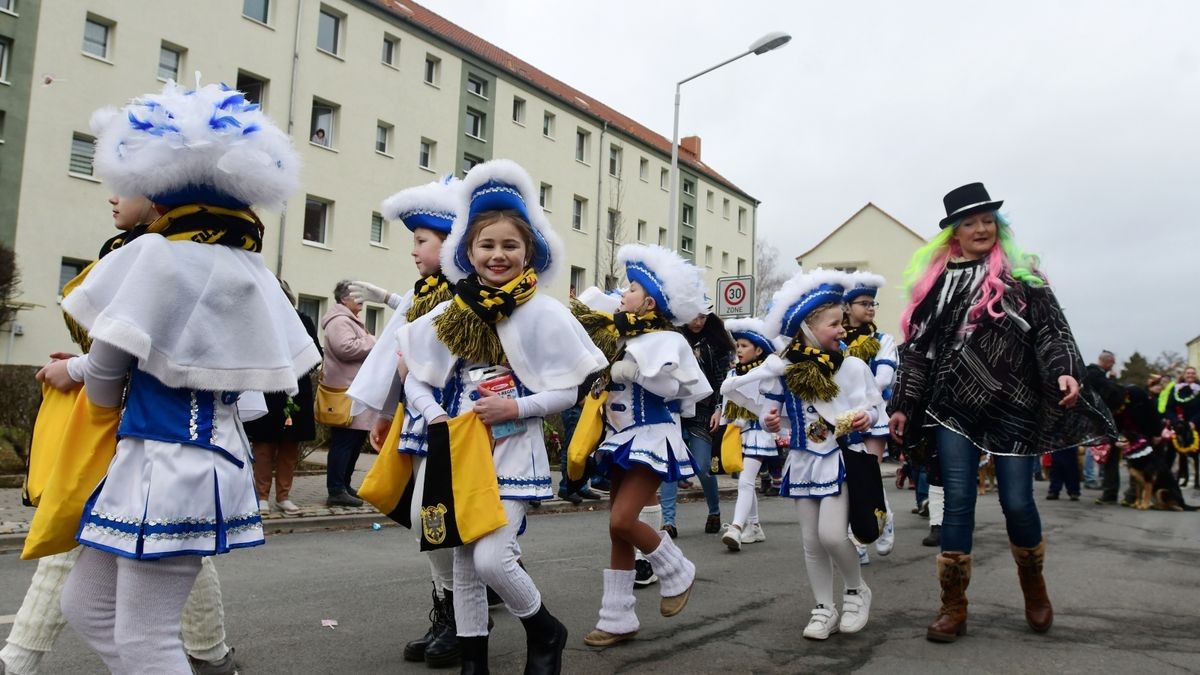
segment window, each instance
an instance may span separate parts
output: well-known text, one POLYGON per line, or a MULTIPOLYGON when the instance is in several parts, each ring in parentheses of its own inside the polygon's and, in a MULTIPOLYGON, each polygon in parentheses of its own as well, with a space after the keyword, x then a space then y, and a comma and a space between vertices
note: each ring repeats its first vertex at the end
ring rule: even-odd
POLYGON ((269 0, 243 0, 243 7, 242 14, 247 17, 264 24, 268 23, 269 0))
POLYGON ((364 325, 367 331, 373 335, 377 335, 377 329, 381 327, 380 319, 382 314, 382 309, 378 307, 371 307, 369 306, 364 308, 363 315, 364 325))
POLYGON ((543 117, 543 135, 548 138, 554 138, 555 134, 555 115, 546 111, 543 117))
POLYGON ((427 54, 425 59, 424 72, 424 83, 434 86, 438 86, 440 78, 440 59, 431 55, 427 54))
POLYGON ((89 14, 85 22, 85 28, 83 42, 83 52, 102 59, 108 59, 110 48, 110 33, 113 26, 111 22, 89 14))
POLYGON ((666 247, 667 243, 667 228, 659 228, 658 239, 658 245, 666 247))
POLYGON ((333 104, 314 98, 312 106, 310 133, 310 139, 312 143, 331 149, 334 145, 334 136, 338 107, 333 104))
POLYGON ((329 215, 331 208, 331 203, 308 195, 306 199, 303 229, 303 237, 304 241, 322 244, 326 244, 329 215))
POLYGON ((660 188, 664 190, 668 190, 669 180, 669 171, 666 167, 660 170, 660 188))
POLYGON ((572 218, 572 228, 577 231, 584 231, 584 225, 586 217, 586 206, 587 200, 576 195, 573 197, 572 218))
POLYGON ((682 251, 687 252, 692 252, 693 247, 693 243, 691 238, 685 236, 681 238, 681 243, 680 247, 682 251))
POLYGON ((462 170, 464 174, 470 171, 475 166, 482 163, 482 159, 473 155, 466 153, 463 158, 462 170))
POLYGON ((323 298, 301 295, 298 299, 298 311, 308 317, 314 325, 319 325, 319 321, 322 313, 323 298))
POLYGON ((714 196, 714 192, 710 190, 706 191, 706 210, 710 212, 714 211, 714 205, 715 201, 714 196))
POLYGON ((695 183, 690 179, 684 179, 683 184, 683 193, 689 195, 695 195, 695 183))
POLYGON ((391 141, 393 130, 393 126, 381 121, 377 123, 375 146, 376 152, 386 155, 390 155, 391 149, 391 141))
POLYGON ((12 14, 16 14, 16 0, 0 0, 0 10, 12 14))
POLYGON ((745 233, 747 217, 747 211, 745 208, 739 207, 737 221, 737 229, 739 233, 745 233))
POLYGON ((386 65, 396 67, 397 59, 400 43, 400 39, 386 33, 383 38, 381 58, 381 62, 386 65))
POLYGON ((622 153, 622 149, 615 145, 610 145, 609 162, 609 175, 616 177, 621 177, 622 153))
POLYGON ((722 215, 724 219, 730 219, 730 200, 724 197, 722 205, 722 215))
POLYGON ((639 176, 640 180, 644 181, 648 181, 649 173, 649 161, 646 157, 641 157, 639 163, 639 176))
POLYGON ((726 273, 729 269, 730 254, 727 252, 722 252, 721 257, 721 270, 726 273))
POLYGON ((165 43, 160 46, 160 51, 157 75, 160 80, 177 80, 182 66, 183 52, 182 48, 174 47, 165 43))
POLYGON ((322 7, 319 13, 317 43, 317 48, 331 54, 339 54, 342 17, 335 14, 329 9, 322 7))
POLYGON ((747 273, 746 264, 746 260, 739 257, 737 260, 737 275, 744 275, 747 273))
POLYGON ((246 100, 264 107, 265 102, 267 85, 267 80, 258 77, 239 70, 236 81, 236 89, 244 93, 246 100))
POLYGON ((436 143, 427 139, 422 138, 420 142, 419 149, 419 156, 418 163, 419 167, 432 170, 435 160, 436 143))
POLYGON ((682 222, 684 226, 694 227, 694 219, 693 214, 694 210, 692 206, 688 204, 682 204, 682 222))
POLYGON ((467 91, 470 93, 482 98, 487 99, 488 95, 488 84, 487 80, 479 76, 472 74, 468 74, 467 83, 467 91))
POLYGON ((590 133, 582 129, 577 129, 575 149, 575 160, 582 162, 587 163, 590 149, 590 133))
POLYGON ((644 243, 645 239, 647 226, 647 222, 644 220, 638 219, 636 229, 637 241, 644 243))
POLYGON ((608 213, 606 232, 606 239, 610 242, 614 242, 619 238, 621 221, 620 212, 609 208, 608 213))
POLYGON ((512 121, 523 126, 525 122, 526 108, 526 101, 518 97, 513 97, 512 114, 512 121))
POLYGON ((467 107, 465 121, 466 134, 474 138, 483 140, 484 138, 486 115, 484 113, 467 107))
POLYGON ((373 212, 371 217, 370 234, 370 243, 382 244, 384 239, 385 221, 380 213, 373 212))
POLYGON ((75 133, 72 138, 69 162, 69 173, 88 176, 93 176, 94 138, 85 134, 75 133))
POLYGON ((90 262, 71 258, 62 258, 60 264, 60 273, 58 291, 58 295, 61 296, 65 285, 80 274, 90 262))
POLYGON ((539 204, 544 210, 549 211, 551 210, 552 198, 552 186, 541 182, 539 190, 539 204))
POLYGON ((0 39, 0 81, 8 81, 8 65, 9 55, 11 48, 11 44, 8 40, 0 39))
POLYGON ((6 114, 5 110, 0 110, 0 144, 4 143, 4 133, 6 114))
POLYGON ((704 263, 706 267, 711 268, 713 260, 713 246, 706 246, 705 249, 704 259, 704 263))
POLYGON ((571 266, 570 279, 570 294, 573 299, 578 292, 584 289, 587 285, 586 276, 586 268, 571 266))

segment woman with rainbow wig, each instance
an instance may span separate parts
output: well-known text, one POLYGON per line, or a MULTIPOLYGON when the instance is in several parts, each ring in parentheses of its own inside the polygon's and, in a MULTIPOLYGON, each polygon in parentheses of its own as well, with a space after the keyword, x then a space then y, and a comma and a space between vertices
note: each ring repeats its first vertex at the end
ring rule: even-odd
POLYGON ((981 182, 951 190, 943 199, 947 214, 940 233, 915 253, 904 277, 910 299, 900 321, 904 339, 894 393, 889 402, 891 435, 910 449, 926 441, 940 467, 945 493, 945 511, 937 566, 943 604, 927 631, 928 640, 951 643, 966 632, 967 602, 965 593, 971 577, 971 555, 979 452, 991 453, 995 462, 999 495, 1025 605, 1026 621, 1035 632, 1046 632, 1054 618, 1042 573, 1046 545, 1033 495, 1032 476, 1038 455, 1064 448, 1095 444, 1115 435, 1112 421, 1093 391, 1081 391, 1079 382, 1084 366, 1070 328, 1036 258, 1016 245, 1009 222, 997 212, 1003 202, 992 200, 981 182))

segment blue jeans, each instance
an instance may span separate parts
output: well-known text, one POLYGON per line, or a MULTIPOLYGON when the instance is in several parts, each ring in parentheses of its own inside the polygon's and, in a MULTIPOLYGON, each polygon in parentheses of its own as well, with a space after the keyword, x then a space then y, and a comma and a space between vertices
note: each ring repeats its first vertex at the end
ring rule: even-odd
MULTIPOLYGON (((971 553, 975 515, 979 450, 965 437, 940 426, 935 433, 945 495, 945 508, 941 534, 941 549, 945 552, 971 553)), ((1034 547, 1042 541, 1041 523, 1033 495, 1032 468, 1039 459, 1034 456, 1007 456, 993 455, 999 497, 1010 541, 1020 547, 1034 547)))
POLYGON ((576 427, 581 416, 582 407, 578 404, 561 412, 560 416, 564 427, 564 432, 561 444, 560 461, 560 467, 563 474, 559 484, 558 492, 565 493, 569 492, 567 468, 568 449, 576 427))
MULTIPOLYGON (((720 511, 718 486, 716 477, 710 473, 712 449, 712 438, 692 433, 686 425, 681 431, 698 471, 697 477, 703 490, 708 508, 709 515, 719 515, 720 511)), ((678 487, 675 481, 665 481, 660 488, 660 502, 662 509, 663 524, 675 525, 676 507, 678 487)))
POLYGON ((1068 495, 1080 496, 1080 484, 1078 462, 1078 452, 1075 447, 1053 452, 1051 457, 1052 463, 1050 477, 1049 493, 1056 495, 1065 487, 1068 495))
POLYGON ((346 492, 351 484, 351 478, 362 448, 369 431, 344 428, 331 428, 329 452, 327 458, 327 490, 330 495, 346 492))
POLYGON ((922 502, 928 500, 929 490, 928 473, 924 468, 916 469, 916 481, 915 498, 917 507, 921 506, 922 502))

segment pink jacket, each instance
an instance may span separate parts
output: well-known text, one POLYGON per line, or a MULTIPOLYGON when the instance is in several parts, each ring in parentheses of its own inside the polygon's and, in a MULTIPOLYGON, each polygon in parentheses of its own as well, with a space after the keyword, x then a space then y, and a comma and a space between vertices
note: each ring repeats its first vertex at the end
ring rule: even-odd
MULTIPOLYGON (((321 382, 330 387, 340 388, 349 386, 377 339, 367 331, 363 321, 342 304, 334 304, 321 319, 321 327, 324 337, 324 358, 322 366, 321 382)), ((375 414, 368 412, 355 417, 348 428, 369 430, 375 422, 375 414)))

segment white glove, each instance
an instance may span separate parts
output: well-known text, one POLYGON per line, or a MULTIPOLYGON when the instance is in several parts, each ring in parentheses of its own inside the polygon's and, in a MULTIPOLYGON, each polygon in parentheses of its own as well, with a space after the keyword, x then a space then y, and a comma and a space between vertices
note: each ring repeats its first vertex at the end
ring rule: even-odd
POLYGON ((365 281, 352 281, 349 286, 349 294, 358 303, 370 302, 381 303, 385 303, 394 310, 397 307, 400 299, 398 295, 389 293, 387 290, 365 281))
POLYGON ((610 377, 613 382, 618 383, 630 383, 634 381, 638 371, 637 365, 633 361, 621 360, 612 365, 610 371, 610 377))

